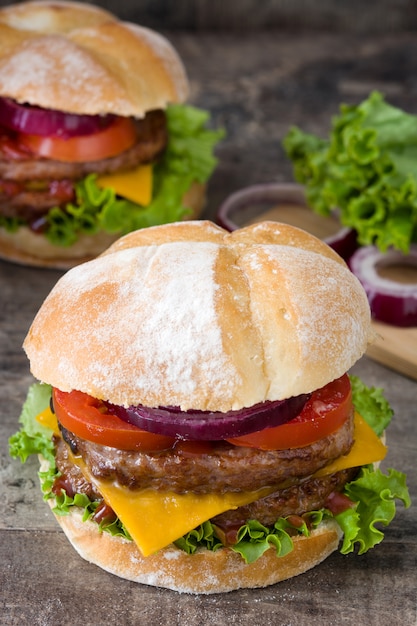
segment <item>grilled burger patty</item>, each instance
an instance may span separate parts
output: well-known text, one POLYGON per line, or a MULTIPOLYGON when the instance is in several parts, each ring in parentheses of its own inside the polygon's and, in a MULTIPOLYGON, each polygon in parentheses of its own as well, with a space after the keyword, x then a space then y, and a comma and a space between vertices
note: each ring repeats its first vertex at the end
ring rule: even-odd
MULTIPOLYGON (((61 434, 75 456, 81 456, 89 471, 96 478, 115 481, 131 489, 151 488, 155 490, 172 491, 179 493, 190 491, 197 493, 223 493, 229 491, 251 491, 259 489, 266 485, 288 486, 310 476, 333 460, 349 451, 353 443, 353 413, 344 425, 335 432, 322 439, 302 448, 268 451, 231 445, 226 442, 215 442, 210 452, 193 454, 179 448, 155 453, 119 450, 84 440, 63 429, 61 434)), ((63 444, 58 443, 57 456, 57 466, 64 473, 72 472, 72 465, 64 451, 63 444)))
POLYGON ((318 478, 307 478, 290 487, 279 489, 270 495, 233 510, 229 510, 215 517, 212 521, 222 527, 243 525, 248 519, 255 519, 267 526, 275 523, 278 518, 290 515, 301 515, 307 512, 318 510, 326 506, 326 502, 331 492, 341 491, 346 483, 353 479, 357 472, 358 468, 351 468, 318 478))
POLYGON ((332 492, 341 490, 346 482, 352 480, 358 468, 344 470, 315 479, 312 474, 335 458, 348 452, 353 442, 353 416, 338 431, 321 440, 303 448, 281 451, 264 451, 248 448, 241 448, 222 443, 216 444, 211 454, 184 455, 180 452, 145 453, 122 451, 85 441, 62 428, 62 437, 55 436, 56 460, 57 466, 61 473, 58 488, 64 487, 69 495, 84 493, 91 499, 102 499, 101 493, 84 477, 79 467, 72 462, 69 451, 81 456, 92 474, 97 478, 114 479, 136 489, 151 487, 155 489, 182 492, 189 490, 196 492, 254 490, 266 485, 277 485, 277 491, 252 503, 218 515, 212 521, 224 528, 239 526, 249 519, 255 519, 266 525, 272 525, 280 516, 297 515, 324 507, 327 499, 332 492))

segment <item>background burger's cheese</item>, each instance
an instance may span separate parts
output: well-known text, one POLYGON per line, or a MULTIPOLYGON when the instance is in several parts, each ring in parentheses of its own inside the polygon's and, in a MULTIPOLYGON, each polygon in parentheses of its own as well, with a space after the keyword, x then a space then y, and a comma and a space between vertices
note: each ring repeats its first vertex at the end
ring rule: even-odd
POLYGON ((108 187, 113 189, 117 195, 121 196, 138 204, 145 207, 151 202, 152 196, 152 164, 140 165, 134 169, 113 174, 101 175, 97 177, 96 182, 98 186, 104 188, 108 187))

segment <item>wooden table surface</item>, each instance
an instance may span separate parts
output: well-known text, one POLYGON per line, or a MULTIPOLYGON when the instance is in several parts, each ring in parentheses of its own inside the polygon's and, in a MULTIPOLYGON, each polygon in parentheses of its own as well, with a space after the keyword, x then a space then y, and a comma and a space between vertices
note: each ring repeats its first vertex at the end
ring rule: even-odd
MULTIPOLYGON (((0 624, 71 625, 213 625, 234 624, 255 626, 309 624, 385 626, 394 622, 405 626, 417 624, 416 601, 416 534, 417 383, 366 358, 353 368, 367 384, 383 387, 396 413, 388 434, 389 454, 384 466, 407 471, 414 504, 406 511, 401 505, 383 543, 364 556, 334 554, 320 566, 302 576, 262 590, 244 590, 216 596, 189 596, 123 581, 81 560, 61 533, 40 495, 35 459, 23 465, 8 458, 7 438, 17 429, 17 421, 31 377, 21 343, 40 304, 61 274, 57 271, 34 269, 0 262, 0 455, 0 624)), ((340 101, 359 102, 374 88, 382 90, 392 102, 417 114, 417 41, 412 33, 387 37, 306 34, 302 36, 270 32, 259 34, 187 34, 175 32, 171 37, 187 65, 191 82, 193 102, 212 111, 216 125, 224 125, 228 134, 219 151, 220 164, 211 182, 206 217, 214 217, 219 203, 230 193, 250 183, 292 180, 292 171, 279 143, 292 123, 314 132, 325 133, 340 101)))

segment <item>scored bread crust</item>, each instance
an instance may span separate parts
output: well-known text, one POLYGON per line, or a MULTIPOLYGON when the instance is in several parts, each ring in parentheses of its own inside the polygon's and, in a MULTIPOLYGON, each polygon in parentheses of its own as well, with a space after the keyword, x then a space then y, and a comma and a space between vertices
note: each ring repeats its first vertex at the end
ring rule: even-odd
POLYGON ((112 113, 123 116, 143 117, 151 109, 164 109, 170 103, 184 102, 188 95, 189 87, 185 69, 177 52, 165 37, 147 28, 119 20, 113 14, 88 4, 64 2, 43 1, 13 5, 0 9, 0 95, 41 107, 79 114, 101 114, 112 113))
MULTIPOLYGON (((67 516, 54 515, 71 544, 82 558, 119 577, 147 585, 160 587, 191 594, 208 594, 228 592, 236 589, 265 587, 301 574, 316 566, 337 549, 342 535, 341 529, 334 520, 325 521, 307 537, 297 536, 293 538, 294 549, 286 556, 278 557, 274 548, 270 548, 255 562, 247 564, 240 555, 228 549, 219 549, 215 553, 202 548, 192 555, 189 555, 172 544, 150 556, 143 557, 133 542, 97 530, 97 525, 90 521, 83 522, 80 511, 74 510, 67 516)), ((53 500, 49 500, 49 505, 53 508, 53 500)))
POLYGON ((261 223, 230 233, 208 221, 189 221, 153 227, 130 233, 113 244, 103 255, 66 273, 56 284, 39 311, 24 342, 33 376, 64 391, 76 389, 118 405, 177 406, 183 410, 194 409, 227 412, 268 400, 280 400, 312 391, 343 375, 364 353, 372 335, 369 305, 363 288, 344 262, 332 249, 315 237, 297 228, 275 222, 261 223))
MULTIPOLYGON (((92 235, 80 234, 76 242, 67 247, 55 245, 49 242, 46 237, 39 233, 35 233, 25 226, 20 226, 15 232, 9 232, 0 227, 0 258, 27 266, 39 267, 63 270, 67 270, 77 265, 91 260, 100 254, 119 238, 120 234, 111 234, 101 231, 92 235)), ((193 183, 190 188, 184 195, 183 204, 189 211, 187 219, 199 217, 204 207, 206 200, 206 185, 199 183, 193 183)))

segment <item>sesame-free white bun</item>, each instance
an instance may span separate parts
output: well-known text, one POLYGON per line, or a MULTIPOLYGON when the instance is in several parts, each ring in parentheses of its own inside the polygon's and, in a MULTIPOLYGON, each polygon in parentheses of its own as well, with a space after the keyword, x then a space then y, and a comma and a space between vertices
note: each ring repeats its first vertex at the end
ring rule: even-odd
MULTIPOLYGON (((277 557, 275 549, 272 547, 253 563, 247 564, 239 554, 224 548, 213 552, 200 548, 196 553, 189 555, 172 544, 150 556, 143 557, 134 543, 119 537, 114 537, 105 532, 100 533, 96 524, 92 522, 83 522, 80 511, 74 510, 68 515, 54 515, 72 545, 82 558, 119 577, 140 583, 192 594, 208 594, 229 592, 236 589, 265 587, 301 574, 316 566, 338 548, 341 535, 341 529, 334 520, 325 521, 307 537, 299 536, 293 538, 294 549, 284 557, 277 557)), ((49 500, 50 505, 53 506, 53 500, 49 500)))
POLYGON ((87 3, 75 2, 57 2, 45 0, 41 2, 29 2, 11 5, 0 9, 0 96, 43 107, 78 114, 101 114, 112 113, 123 116, 143 117, 149 110, 165 108, 169 103, 184 102, 188 95, 189 86, 183 64, 174 48, 165 37, 149 29, 120 20, 110 13, 87 3))
POLYGON ((362 286, 343 261, 331 248, 310 234, 286 224, 265 222, 230 233, 208 221, 189 221, 153 227, 131 233, 120 239, 98 258, 69 270, 57 283, 41 307, 24 342, 33 376, 64 391, 76 389, 118 405, 179 406, 182 410, 195 409, 227 412, 268 400, 280 400, 315 390, 344 374, 364 353, 372 334, 368 301, 362 286))

